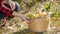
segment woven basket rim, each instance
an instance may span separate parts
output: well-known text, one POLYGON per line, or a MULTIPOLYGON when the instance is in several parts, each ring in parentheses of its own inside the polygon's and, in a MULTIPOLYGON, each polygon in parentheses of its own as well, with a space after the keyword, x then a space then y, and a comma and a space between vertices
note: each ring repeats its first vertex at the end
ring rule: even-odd
POLYGON ((53 20, 57 19, 60 20, 60 16, 59 18, 50 18, 53 20))

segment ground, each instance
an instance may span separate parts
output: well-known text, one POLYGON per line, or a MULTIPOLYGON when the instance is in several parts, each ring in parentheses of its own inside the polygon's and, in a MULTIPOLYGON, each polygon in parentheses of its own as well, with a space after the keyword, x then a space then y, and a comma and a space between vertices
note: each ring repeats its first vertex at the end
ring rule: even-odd
MULTIPOLYGON (((24 0, 20 2, 21 8, 19 13, 25 14, 25 15, 28 15, 28 17, 30 17, 31 20, 33 21, 34 19, 36 19, 36 18, 47 17, 47 16, 50 16, 48 18, 50 18, 49 22, 50 24, 49 24, 50 26, 47 27, 50 27, 52 29, 45 31, 43 34, 60 34, 60 3, 59 3, 60 1, 55 1, 55 0, 51 1, 51 2, 50 1, 42 1, 42 2, 38 2, 37 0, 33 1, 30 0, 30 1, 24 0), (50 4, 50 8, 48 8, 49 7, 48 5, 50 4), (48 13, 48 12, 52 12, 52 13, 48 13), (41 14, 39 12, 42 12, 41 14), (48 14, 46 14, 47 12, 48 14), (47 9, 49 9, 47 10, 47 9), (51 14, 49 15, 49 14, 51 14), (25 2, 25 3, 24 3, 25 2), (49 2, 50 2, 50 3, 49 2), (47 8, 47 9, 46 9, 47 8), (44 10, 43 9, 44 9, 44 10), (43 11, 42 11, 43 10, 43 11), (45 15, 46 14, 46 15, 45 15)), ((15 17, 7 21, 7 23, 5 27, 0 27, 0 34, 34 34, 34 33, 32 33, 32 31, 29 30, 29 24, 28 24, 20 18, 18 17, 15 17), (6 27, 6 26, 8 26, 6 27)), ((44 21, 43 24, 46 22, 44 21)), ((44 20, 44 19, 43 19, 44 20)), ((41 21, 42 22, 42 21, 41 21)), ((35 24, 34 24, 35 25, 35 24)), ((35 26, 34 26, 35 27, 35 26)), ((41 27, 42 27, 42 26, 41 27)), ((39 34, 39 33, 38 34, 39 34)))

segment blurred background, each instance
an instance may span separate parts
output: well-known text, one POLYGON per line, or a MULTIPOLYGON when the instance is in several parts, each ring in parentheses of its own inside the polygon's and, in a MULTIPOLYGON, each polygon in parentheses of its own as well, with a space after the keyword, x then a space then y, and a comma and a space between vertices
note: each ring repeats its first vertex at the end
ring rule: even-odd
MULTIPOLYGON (((42 34, 60 34, 60 0, 11 0, 13 1, 17 1, 20 5, 20 9, 19 13, 27 15, 30 19, 31 20, 33 21, 35 18, 48 17, 50 19, 49 22, 50 24, 48 25, 51 25, 47 27, 50 27, 51 30, 48 30, 42 34), (39 12, 42 12, 40 15, 39 12), (46 16, 44 15, 47 14, 46 16), (42 13, 43 13, 43 14, 42 15, 42 13)), ((0 27, 0 34, 31 34, 33 33, 29 30, 29 26, 28 25, 30 24, 28 24, 20 18, 19 17, 15 17, 11 19, 8 19, 6 26, 8 27, 0 27)), ((2 22, 1 19, 0 22, 2 22)), ((42 20, 44 20, 43 18, 42 20)), ((37 34, 39 34, 38 32, 37 34)), ((42 27, 42 26, 41 25, 41 27, 42 27)), ((44 28, 43 27, 43 29, 44 29, 44 28)), ((36 33, 35 32, 35 34, 36 34, 36 33)))

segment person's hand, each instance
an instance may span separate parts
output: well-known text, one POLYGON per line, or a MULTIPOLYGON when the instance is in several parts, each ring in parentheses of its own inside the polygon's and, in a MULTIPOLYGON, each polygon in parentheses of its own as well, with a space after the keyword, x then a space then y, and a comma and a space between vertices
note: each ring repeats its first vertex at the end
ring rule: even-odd
POLYGON ((30 23, 31 23, 31 20, 29 19, 30 18, 24 15, 21 16, 21 17, 25 22, 30 23))
POLYGON ((6 25, 7 20, 5 17, 3 20, 4 25, 5 23, 6 25))
POLYGON ((16 9, 15 8, 15 3, 12 1, 11 0, 9 4, 12 10, 16 9))
POLYGON ((2 21, 4 23, 0 25, 0 27, 4 27, 5 26, 7 21, 5 17, 2 21))
POLYGON ((29 18, 30 17, 25 16, 27 15, 21 14, 20 14, 14 11, 12 15, 15 16, 20 17, 20 18, 28 23, 30 23, 31 22, 29 18))

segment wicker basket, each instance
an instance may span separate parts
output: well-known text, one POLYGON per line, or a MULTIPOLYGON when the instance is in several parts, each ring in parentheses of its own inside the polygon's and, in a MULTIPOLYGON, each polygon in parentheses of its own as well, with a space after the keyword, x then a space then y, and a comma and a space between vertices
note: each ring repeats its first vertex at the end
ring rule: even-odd
POLYGON ((49 21, 48 18, 38 18, 34 19, 32 23, 29 24, 29 29, 34 32, 43 32, 47 30, 49 21))

